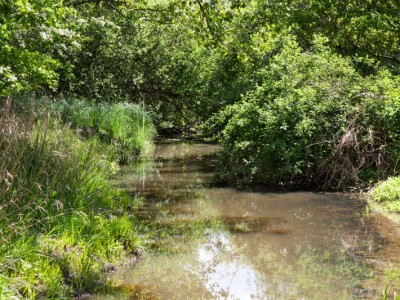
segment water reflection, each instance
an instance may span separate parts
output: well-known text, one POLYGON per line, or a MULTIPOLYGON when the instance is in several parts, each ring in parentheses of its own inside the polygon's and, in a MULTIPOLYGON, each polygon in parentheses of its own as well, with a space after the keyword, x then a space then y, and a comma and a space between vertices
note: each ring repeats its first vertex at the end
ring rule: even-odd
POLYGON ((140 194, 147 200, 142 212, 151 222, 171 227, 207 225, 213 222, 220 226, 211 226, 206 236, 200 239, 181 238, 186 234, 178 232, 168 237, 167 247, 175 249, 167 254, 150 255, 136 265, 121 272, 114 278, 115 284, 131 289, 134 299, 331 299, 377 298, 386 285, 380 271, 391 265, 396 265, 400 252, 397 232, 386 221, 359 217, 365 205, 353 197, 333 194, 295 193, 257 193, 245 192, 230 188, 213 188, 209 186, 217 159, 209 155, 217 151, 218 147, 210 145, 161 144, 157 146, 154 162, 144 165, 133 173, 128 169, 115 184, 133 194, 140 194))
POLYGON ((264 283, 261 277, 253 268, 250 263, 246 263, 244 258, 236 253, 234 247, 224 233, 220 232, 218 233, 211 233, 208 242, 201 245, 197 252, 200 268, 199 273, 203 275, 203 281, 206 289, 210 291, 214 299, 262 299, 266 292, 264 283))

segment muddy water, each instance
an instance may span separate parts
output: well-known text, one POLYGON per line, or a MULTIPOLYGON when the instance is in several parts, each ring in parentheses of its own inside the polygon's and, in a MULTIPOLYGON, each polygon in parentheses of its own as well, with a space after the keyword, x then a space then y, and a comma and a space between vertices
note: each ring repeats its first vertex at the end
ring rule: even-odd
MULTIPOLYGON (((142 165, 134 171, 127 170, 116 184, 131 193, 141 195, 146 199, 144 207, 138 213, 147 216, 147 221, 172 227, 187 228, 187 234, 181 231, 158 238, 165 252, 146 256, 136 264, 121 271, 112 280, 126 292, 100 297, 114 299, 368 299, 378 299, 389 282, 388 270, 398 267, 400 255, 399 235, 395 227, 383 218, 362 216, 366 206, 354 196, 334 194, 321 194, 304 192, 288 193, 247 192, 229 188, 217 188, 210 185, 217 159, 209 155, 219 150, 216 146, 201 144, 159 144, 156 149, 154 162, 142 165)), ((389 288, 393 294, 394 281, 389 288)))

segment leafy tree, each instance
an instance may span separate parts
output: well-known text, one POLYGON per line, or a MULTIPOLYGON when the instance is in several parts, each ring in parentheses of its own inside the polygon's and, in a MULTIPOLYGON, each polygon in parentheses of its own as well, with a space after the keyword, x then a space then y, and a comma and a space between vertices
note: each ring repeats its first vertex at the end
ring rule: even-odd
POLYGON ((37 0, 33 1, 21 0, 10 0, 0 2, 0 43, 0 95, 11 95, 17 93, 38 90, 45 86, 54 89, 57 85, 59 73, 64 71, 69 73, 71 65, 62 63, 59 58, 63 56, 65 52, 73 51, 79 48, 79 40, 73 26, 74 18, 74 10, 63 5, 59 1, 49 0, 37 0))
MULTIPOLYGON (((329 38, 329 45, 341 54, 349 56, 356 56, 371 57, 383 63, 397 73, 399 72, 400 54, 399 48, 400 36, 400 17, 398 13, 400 6, 399 1, 393 0, 384 1, 372 0, 348 0, 344 1, 316 0, 299 0, 289 1, 276 0, 268 2, 268 12, 265 16, 269 21, 280 27, 290 28, 302 46, 307 48, 311 45, 313 35, 317 33, 322 34, 329 38)), ((365 67, 363 64, 358 67, 365 67)), ((367 72, 372 71, 367 68, 367 72)))
POLYGON ((399 153, 399 128, 396 119, 398 115, 399 99, 399 78, 391 76, 389 72, 383 72, 376 76, 362 77, 356 70, 350 60, 334 53, 325 44, 327 40, 320 37, 314 40, 311 51, 303 51, 292 38, 286 38, 279 53, 272 58, 271 64, 259 70, 259 76, 263 78, 262 83, 243 97, 241 101, 226 108, 211 120, 217 128, 223 128, 220 138, 223 148, 221 158, 220 179, 240 184, 259 183, 276 185, 280 183, 324 186, 326 188, 344 188, 350 186, 366 184, 370 180, 386 174, 394 167, 395 160, 399 153), (393 116, 387 119, 388 113, 393 116))
POLYGON ((203 103, 202 90, 206 57, 204 53, 205 48, 198 44, 195 36, 190 28, 184 26, 179 17, 181 10, 170 2, 152 4, 146 3, 112 3, 105 1, 99 4, 90 2, 74 3, 82 20, 78 33, 83 37, 80 54, 69 59, 74 66, 74 78, 61 81, 59 91, 96 101, 114 101, 143 102, 154 110, 160 121, 174 119, 175 123, 184 122, 194 117, 197 108, 201 108, 203 103))

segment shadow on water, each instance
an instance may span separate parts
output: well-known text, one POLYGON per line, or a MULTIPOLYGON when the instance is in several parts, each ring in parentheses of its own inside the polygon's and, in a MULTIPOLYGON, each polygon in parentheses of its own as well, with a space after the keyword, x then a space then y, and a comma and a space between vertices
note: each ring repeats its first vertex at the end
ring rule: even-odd
POLYGON ((118 293, 93 297, 93 299, 368 299, 378 299, 388 282, 385 270, 398 268, 400 255, 399 235, 397 229, 381 216, 366 217, 362 215, 366 205, 355 196, 336 194, 320 194, 305 192, 279 193, 245 192, 234 189, 210 186, 216 161, 217 146, 202 144, 165 144, 157 145, 154 161, 126 169, 114 183, 134 195, 142 195, 145 199, 145 204, 137 213, 144 222, 160 233, 156 238, 157 252, 149 254, 136 264, 121 271, 112 278, 118 293))

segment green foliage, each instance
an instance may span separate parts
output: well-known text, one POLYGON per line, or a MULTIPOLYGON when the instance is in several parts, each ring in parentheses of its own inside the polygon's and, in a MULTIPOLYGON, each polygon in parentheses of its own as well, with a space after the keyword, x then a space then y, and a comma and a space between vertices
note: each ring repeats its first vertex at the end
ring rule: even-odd
POLYGON ((267 66, 270 60, 279 49, 281 39, 291 33, 303 49, 311 48, 315 32, 328 37, 327 44, 335 51, 356 61, 357 70, 361 70, 366 74, 373 74, 378 67, 369 61, 379 61, 394 73, 398 73, 399 16, 395 13, 399 10, 397 1, 367 1, 355 0, 340 2, 307 0, 303 1, 195 1, 128 1, 112 3, 108 1, 69 1, 61 3, 50 0, 20 1, 2 1, 0 6, 3 13, 0 18, 0 95, 14 95, 20 92, 43 90, 77 96, 99 102, 110 101, 145 102, 156 114, 158 124, 167 123, 186 125, 206 118, 213 112, 228 104, 234 103, 263 80, 258 75, 258 70, 267 66))
POLYGON ((259 75, 263 80, 261 84, 246 94, 240 102, 228 107, 211 120, 212 128, 224 128, 220 135, 223 148, 220 176, 222 180, 235 181, 240 184, 253 183, 283 184, 294 183, 308 184, 333 188, 342 188, 365 184, 370 180, 375 180, 393 169, 398 148, 399 128, 396 124, 399 118, 386 118, 387 114, 397 114, 397 107, 399 103, 399 79, 384 71, 375 76, 363 77, 357 73, 349 60, 334 53, 324 45, 324 38, 315 38, 313 48, 309 51, 304 51, 289 37, 278 54, 274 56, 269 66, 259 70, 259 75))
POLYGON ((69 73, 71 67, 70 63, 62 62, 61 58, 67 53, 75 52, 79 47, 79 37, 74 29, 74 8, 62 6, 59 1, 47 0, 23 1, 12 0, 0 2, 0 43, 0 95, 11 95, 16 93, 37 90, 43 87, 54 89, 57 85, 60 73, 69 73))
POLYGON ((122 262, 142 247, 144 239, 138 230, 137 222, 131 214, 127 215, 132 201, 127 195, 111 188, 108 178, 118 170, 117 165, 107 160, 105 149, 95 140, 81 140, 67 127, 53 120, 17 117, 9 105, 1 109, 0 120, 0 209, 0 297, 9 299, 14 298, 34 299, 38 298, 55 299, 69 298, 81 291, 94 292, 106 288, 107 282, 105 272, 113 266, 122 262))
POLYGON ((97 136, 103 142, 113 146, 120 161, 125 163, 132 155, 145 154, 152 148, 152 140, 155 134, 155 130, 151 120, 150 114, 145 109, 144 104, 140 105, 128 103, 120 103, 110 104, 106 103, 96 104, 91 104, 85 101, 74 100, 76 101, 57 101, 52 104, 54 112, 60 114, 63 121, 71 124, 72 128, 76 129, 80 135, 88 137, 97 136))
POLYGON ((37 0, 32 2, 20 1, 2 2, 1 7, 4 11, 0 18, 0 95, 13 95, 30 91, 44 90, 51 93, 72 95, 98 102, 144 102, 155 111, 160 123, 165 120, 183 125, 197 116, 192 111, 199 107, 202 88, 201 71, 207 66, 198 64, 205 56, 190 28, 184 26, 178 17, 182 14, 181 5, 176 6, 174 1, 142 1, 114 3, 102 0, 97 3, 69 1, 62 3, 43 0, 37 0))
POLYGON ((385 270, 385 277, 387 278, 388 282, 382 294, 381 300, 390 300, 388 299, 398 300, 400 299, 399 295, 396 292, 396 287, 399 285, 400 281, 400 270, 398 269, 387 269, 389 270, 385 270))
POLYGON ((204 57, 202 49, 189 29, 181 24, 178 16, 181 12, 173 1, 155 1, 155 3, 131 3, 117 8, 107 5, 97 6, 92 3, 86 3, 77 7, 80 15, 85 21, 81 27, 81 34, 85 36, 80 56, 74 58, 74 79, 62 81, 60 89, 71 94, 98 102, 129 102, 137 103, 144 102, 152 111, 156 111, 157 123, 168 121, 184 125, 188 120, 196 117, 192 110, 198 108, 202 86, 202 74, 203 64, 199 64, 204 57))
MULTIPOLYGON (((333 187, 365 183, 383 176, 393 168, 393 160, 399 150, 397 145, 399 122, 399 91, 395 75, 399 73, 399 4, 395 1, 371 1, 351 0, 339 2, 323 0, 267 1, 174 1, 69 1, 61 3, 52 0, 18 1, 2 1, 0 21, 0 95, 15 95, 22 92, 42 90, 64 96, 89 100, 96 103, 111 102, 143 103, 154 113, 153 120, 158 126, 192 126, 219 111, 213 130, 222 130, 234 114, 250 129, 245 140, 230 122, 225 131, 231 138, 224 153, 239 153, 227 163, 250 171, 229 175, 249 182, 262 181, 258 174, 273 181, 298 181, 301 177, 333 187), (282 132, 286 132, 286 139, 269 145, 268 150, 252 140, 280 138, 282 132), (315 43, 315 33, 325 37, 323 43, 315 43), (268 99, 268 104, 260 104, 259 99, 268 99), (277 153, 287 153, 284 160, 277 153), (271 156, 270 162, 261 157, 271 156)), ((141 108, 114 108, 104 114, 100 103, 98 108, 83 107, 71 120, 82 125, 90 114, 88 124, 81 127, 98 128, 104 141, 116 142, 121 161, 142 149, 152 130, 140 130, 134 125, 135 136, 124 134, 123 124, 136 118, 133 111, 141 108)))
MULTIPOLYGON (((277 1, 268 1, 268 13, 265 13, 267 19, 282 27, 291 27, 299 42, 303 45, 310 45, 316 32, 328 37, 330 46, 342 54, 354 58, 361 56, 374 58, 388 66, 398 75, 400 59, 398 50, 400 39, 399 16, 396 12, 400 9, 400 3, 394 0, 380 1, 349 0, 345 1, 311 0, 296 0, 289 3, 279 0, 277 1), (272 20, 280 20, 284 18, 284 22, 276 22, 272 20)), ((359 64, 360 68, 367 72, 371 71, 365 64, 359 64)))
POLYGON ((371 190, 369 194, 372 200, 378 203, 385 208, 388 212, 400 212, 400 177, 391 177, 386 180, 379 183, 371 190))

